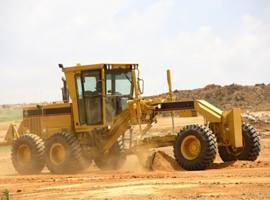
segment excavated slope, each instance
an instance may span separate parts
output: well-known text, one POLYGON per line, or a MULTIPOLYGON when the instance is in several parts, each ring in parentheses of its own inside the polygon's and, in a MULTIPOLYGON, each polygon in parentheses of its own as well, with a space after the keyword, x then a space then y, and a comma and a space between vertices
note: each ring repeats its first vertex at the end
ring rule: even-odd
MULTIPOLYGON (((257 84, 253 86, 245 86, 233 84, 227 86, 223 86, 212 84, 205 86, 207 87, 191 90, 175 90, 174 93, 178 100, 184 100, 203 99, 211 103, 216 106, 226 110, 234 106, 239 107, 243 109, 255 111, 270 110, 270 84, 266 85, 267 84, 257 84)), ((164 96, 167 94, 163 94, 159 96, 164 96)))

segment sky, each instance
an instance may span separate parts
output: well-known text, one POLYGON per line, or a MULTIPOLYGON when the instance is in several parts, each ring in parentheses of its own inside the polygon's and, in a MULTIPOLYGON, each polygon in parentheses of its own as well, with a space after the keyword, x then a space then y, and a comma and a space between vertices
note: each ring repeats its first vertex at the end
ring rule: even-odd
POLYGON ((270 82, 270 1, 266 0, 170 0, 80 0, 75 1, 67 0, 0 0, 0 104, 54 101, 61 100, 61 79, 63 75, 57 64, 61 62, 65 66, 72 66, 77 64, 112 63, 138 63, 140 67, 140 73, 145 82, 145 95, 152 95, 167 92, 166 70, 171 69, 174 89, 190 89, 203 87, 209 84, 216 84, 225 85, 234 83, 248 85, 270 82))

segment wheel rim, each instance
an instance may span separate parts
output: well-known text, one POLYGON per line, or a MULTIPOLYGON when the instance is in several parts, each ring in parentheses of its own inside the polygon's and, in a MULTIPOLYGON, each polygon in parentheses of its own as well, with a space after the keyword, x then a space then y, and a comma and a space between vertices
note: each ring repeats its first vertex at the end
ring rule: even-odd
POLYGON ((50 156, 49 154, 51 162, 55 165, 61 165, 65 160, 66 153, 65 152, 65 148, 62 144, 58 143, 56 143, 52 145, 50 149, 50 156))
POLYGON ((32 154, 31 149, 27 144, 23 144, 19 146, 17 153, 17 157, 18 161, 21 165, 25 165, 30 163, 32 159, 32 154))
POLYGON ((201 151, 201 145, 200 140, 196 137, 192 135, 191 135, 184 138, 181 144, 181 149, 180 149, 182 154, 184 158, 188 160, 192 160, 196 159, 199 155, 201 151))

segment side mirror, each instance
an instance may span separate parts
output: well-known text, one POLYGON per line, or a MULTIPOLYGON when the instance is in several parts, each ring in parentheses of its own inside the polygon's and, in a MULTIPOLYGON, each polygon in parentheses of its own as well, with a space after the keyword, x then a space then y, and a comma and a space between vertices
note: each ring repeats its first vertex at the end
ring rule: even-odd
POLYGON ((62 90, 62 98, 63 102, 68 103, 69 101, 69 92, 67 88, 67 84, 65 79, 63 78, 62 77, 63 87, 61 88, 62 90))
POLYGON ((138 85, 140 94, 143 94, 144 92, 144 80, 139 78, 138 79, 138 85))

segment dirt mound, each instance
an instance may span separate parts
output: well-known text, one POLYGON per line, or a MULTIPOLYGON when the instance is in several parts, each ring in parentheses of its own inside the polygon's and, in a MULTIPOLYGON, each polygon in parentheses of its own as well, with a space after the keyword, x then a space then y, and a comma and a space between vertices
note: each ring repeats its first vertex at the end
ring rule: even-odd
POLYGON ((172 157, 161 151, 158 151, 154 153, 152 163, 152 167, 151 165, 152 170, 157 171, 169 171, 182 170, 179 166, 177 162, 172 157))
MULTIPOLYGON (((267 84, 257 84, 253 86, 245 86, 233 84, 227 86, 223 86, 212 84, 205 86, 207 87, 191 90, 175 90, 174 92, 178 100, 184 100, 203 99, 223 109, 229 109, 234 106, 254 111, 263 110, 270 110, 270 84, 266 85, 267 84)), ((167 95, 164 94, 160 96, 167 95)))

